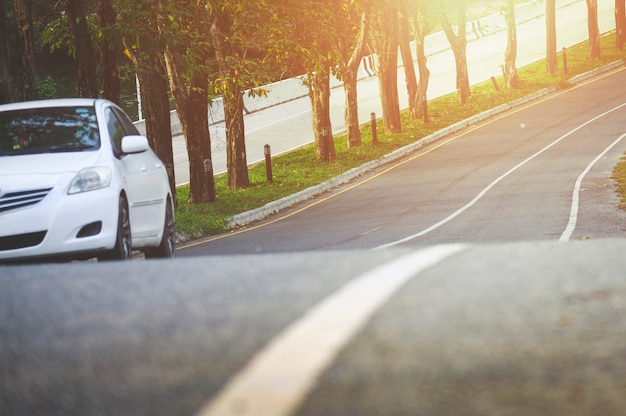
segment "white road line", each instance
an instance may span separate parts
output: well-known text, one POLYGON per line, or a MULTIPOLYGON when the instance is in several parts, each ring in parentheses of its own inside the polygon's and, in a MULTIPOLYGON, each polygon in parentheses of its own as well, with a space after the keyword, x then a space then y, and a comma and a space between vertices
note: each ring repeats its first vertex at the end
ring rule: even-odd
POLYGON ((492 182, 468 203, 447 217, 426 229, 418 233, 411 235, 399 240, 376 247, 376 249, 386 248, 404 243, 427 234, 437 229, 455 218, 474 205, 490 190, 501 181, 529 162, 569 136, 603 117, 625 106, 626 102, 589 120, 568 132, 543 148, 534 154, 518 164, 492 182))
POLYGON ((311 113, 311 110, 306 110, 301 112, 292 114, 288 116, 282 118, 269 123, 266 123, 259 127, 253 128, 250 129, 245 131, 246 133, 247 134, 262 130, 266 128, 274 125, 279 124, 288 120, 302 116, 311 113))
POLYGON ((321 374, 332 362, 338 353, 365 324, 375 311, 381 307, 396 291, 415 275, 463 249, 464 245, 446 245, 432 247, 414 252, 390 263, 381 266, 354 279, 330 295, 288 327, 255 356, 242 371, 235 375, 221 392, 198 412, 198 416, 250 415, 255 416, 286 416, 295 411, 321 374))
POLYGON ((606 153, 623 139, 626 135, 625 133, 611 144, 591 162, 579 176, 575 184, 573 193, 572 204, 568 223, 564 231, 559 239, 560 242, 568 242, 576 226, 578 215, 580 196, 580 191, 583 179, 591 169, 606 153))

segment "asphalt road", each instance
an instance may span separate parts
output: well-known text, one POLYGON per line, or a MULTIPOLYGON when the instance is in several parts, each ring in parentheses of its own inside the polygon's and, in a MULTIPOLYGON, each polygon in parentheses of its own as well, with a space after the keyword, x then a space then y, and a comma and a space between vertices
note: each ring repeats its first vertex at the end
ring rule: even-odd
POLYGON ((624 415, 626 404, 626 248, 624 222, 608 175, 624 149, 623 69, 584 85, 555 95, 438 142, 409 157, 284 214, 279 221, 179 252, 177 260, 0 266, 0 415, 7 415, 391 415, 624 415), (223 250, 232 255, 197 255, 223 250))
POLYGON ((626 114, 623 86, 626 82, 626 70, 620 69, 567 90, 553 94, 434 143, 401 161, 383 166, 351 183, 236 232, 189 244, 178 251, 178 256, 268 253, 320 250, 369 249, 396 244, 429 245, 445 243, 484 243, 624 237, 626 233, 626 213, 616 208, 618 203, 611 171, 626 149, 624 121, 626 114))
POLYGON ((0 415, 201 415, 401 415, 590 415, 623 416, 626 408, 626 229, 626 216, 618 208, 610 171, 626 149, 624 94, 626 70, 618 70, 590 83, 548 97, 441 140, 393 164, 382 166, 357 180, 246 229, 179 250, 177 260, 0 266, 0 415))
POLYGON ((626 239, 604 240, 431 247, 423 250, 397 247, 381 250, 203 257, 162 261, 0 267, 0 415, 273 415, 606 415, 623 415, 626 404, 626 280, 626 239))

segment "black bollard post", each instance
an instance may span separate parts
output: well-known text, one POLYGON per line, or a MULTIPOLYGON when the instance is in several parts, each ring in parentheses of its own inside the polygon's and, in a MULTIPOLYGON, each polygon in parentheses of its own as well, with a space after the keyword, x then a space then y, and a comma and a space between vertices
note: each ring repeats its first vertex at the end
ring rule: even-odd
POLYGON ((500 91, 500 89, 497 82, 496 78, 493 76, 491 76, 491 81, 494 87, 494 88, 496 91, 500 91))
POLYGON ((271 145, 267 144, 264 146, 264 150, 266 169, 266 174, 267 182, 269 183, 273 183, 273 177, 271 159, 271 151, 270 146, 271 145))
POLYGON ((213 168, 211 159, 205 159, 203 162, 206 181, 206 190, 209 196, 209 202, 214 202, 216 198, 215 197, 215 186, 213 174, 213 168))
POLYGON ((563 66, 564 74, 567 75, 568 73, 568 69, 567 56, 566 49, 567 48, 563 47, 562 52, 563 66))
POLYGON ((375 111, 370 114, 371 119, 372 139, 372 146, 376 146, 378 141, 377 136, 376 116, 375 111))

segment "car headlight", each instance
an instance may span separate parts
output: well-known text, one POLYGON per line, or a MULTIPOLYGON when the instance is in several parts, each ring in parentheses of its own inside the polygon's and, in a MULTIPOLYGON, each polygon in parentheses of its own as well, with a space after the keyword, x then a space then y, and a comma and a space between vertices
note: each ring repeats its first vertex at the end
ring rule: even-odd
POLYGON ((101 189, 109 186, 111 179, 111 170, 106 167, 92 167, 81 170, 72 181, 68 190, 68 194, 73 194, 101 189))

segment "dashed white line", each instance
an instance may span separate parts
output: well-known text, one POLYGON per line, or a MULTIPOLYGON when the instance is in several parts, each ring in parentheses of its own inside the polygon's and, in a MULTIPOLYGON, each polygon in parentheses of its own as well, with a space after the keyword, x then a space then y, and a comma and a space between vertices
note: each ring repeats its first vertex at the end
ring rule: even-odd
POLYGON ((231 415, 284 416, 292 414, 308 393, 321 373, 330 365, 338 353, 366 323, 372 315, 377 310, 402 286, 415 275, 463 249, 464 245, 447 245, 432 247, 414 252, 390 263, 385 264, 358 277, 327 297, 281 333, 253 358, 245 368, 232 378, 222 391, 199 411, 198 416, 227 416, 231 415))

